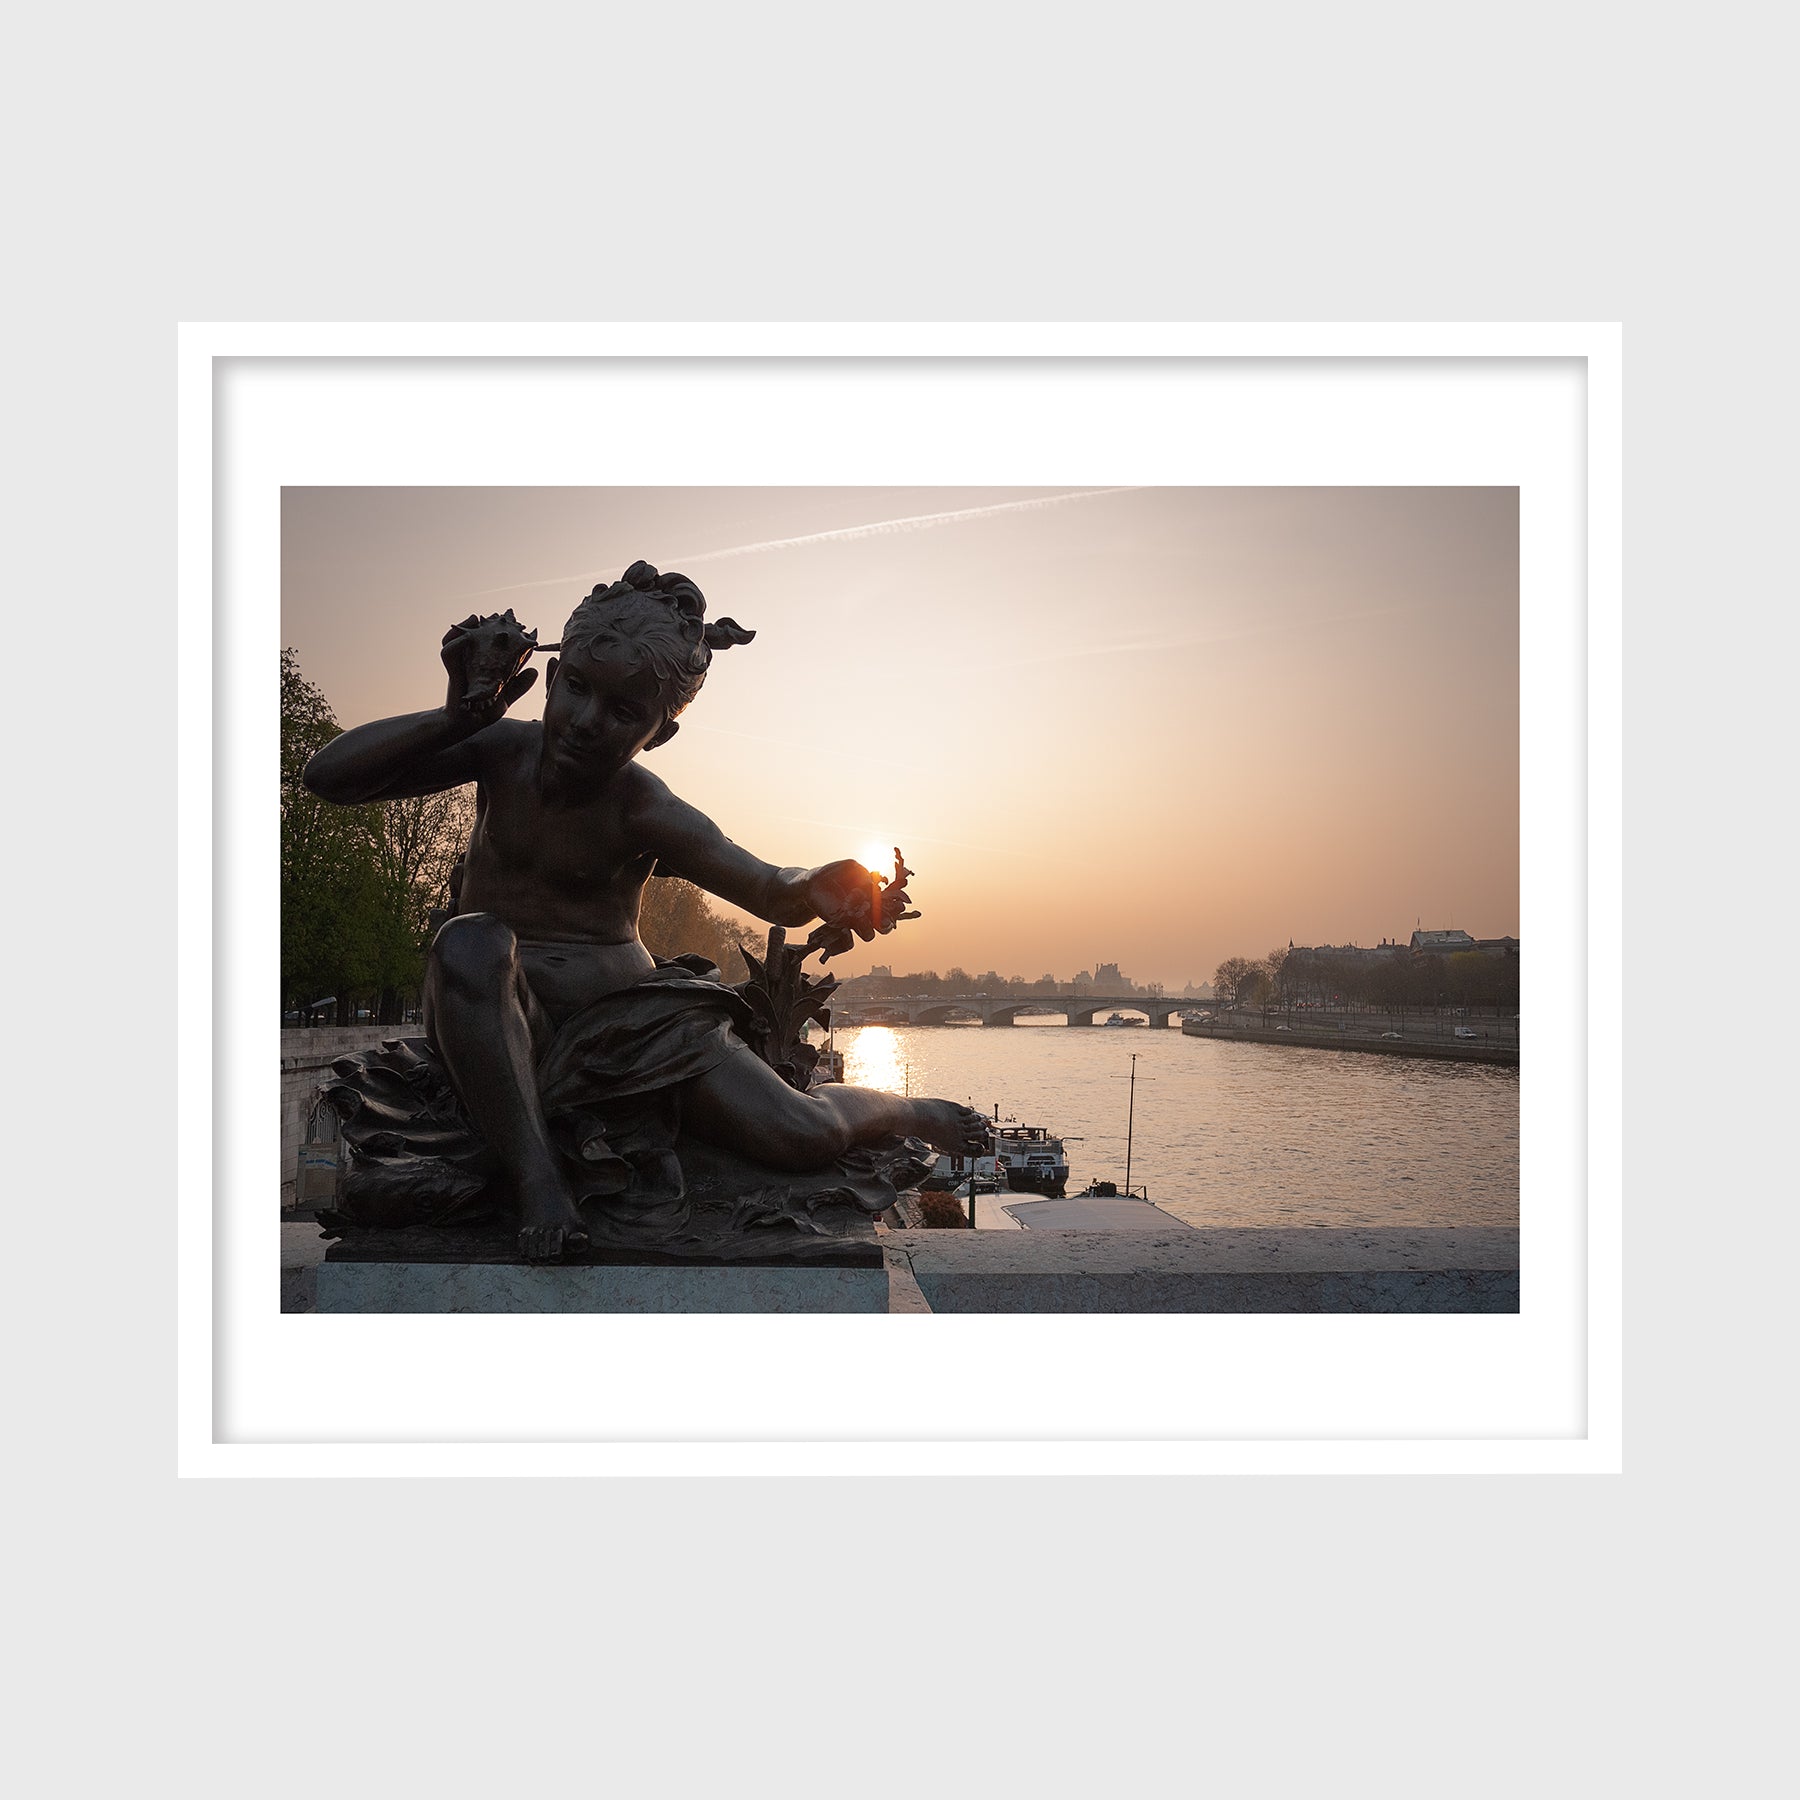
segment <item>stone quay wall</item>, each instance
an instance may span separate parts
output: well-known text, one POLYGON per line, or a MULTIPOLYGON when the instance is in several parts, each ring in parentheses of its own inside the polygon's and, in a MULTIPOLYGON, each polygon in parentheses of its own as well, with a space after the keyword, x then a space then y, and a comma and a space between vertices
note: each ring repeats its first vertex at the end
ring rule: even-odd
POLYGON ((371 1048, 385 1038, 419 1033, 420 1027, 362 1025, 345 1027, 289 1028, 281 1029, 281 1105, 282 1111, 280 1188, 282 1209, 290 1208, 295 1202, 296 1161, 317 1087, 334 1059, 349 1052, 371 1048))
POLYGON ((1187 1020, 1181 1025, 1183 1035, 1292 1048, 1317 1048, 1519 1067, 1518 1045, 1444 1038, 1403 1037, 1397 1041, 1367 1034, 1296 1027, 1284 1030, 1187 1020))

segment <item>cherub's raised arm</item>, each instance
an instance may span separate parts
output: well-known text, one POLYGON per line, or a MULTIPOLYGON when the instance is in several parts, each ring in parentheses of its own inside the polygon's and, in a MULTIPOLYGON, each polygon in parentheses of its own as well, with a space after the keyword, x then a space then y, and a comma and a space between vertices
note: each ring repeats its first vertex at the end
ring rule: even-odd
POLYGON ((320 797, 340 804, 358 804, 441 791, 480 779, 482 756, 477 736, 503 719, 508 708, 534 685, 538 671, 524 665, 535 647, 536 634, 519 627, 510 612, 483 620, 473 616, 445 632, 439 652, 447 674, 446 702, 442 708, 376 721, 345 732, 315 753, 302 774, 306 786, 320 797))
POLYGON ((445 790, 479 779, 480 754, 467 725, 448 717, 441 709, 372 722, 345 732, 321 748, 309 761, 302 775, 306 786, 321 798, 341 804, 359 804, 445 790))

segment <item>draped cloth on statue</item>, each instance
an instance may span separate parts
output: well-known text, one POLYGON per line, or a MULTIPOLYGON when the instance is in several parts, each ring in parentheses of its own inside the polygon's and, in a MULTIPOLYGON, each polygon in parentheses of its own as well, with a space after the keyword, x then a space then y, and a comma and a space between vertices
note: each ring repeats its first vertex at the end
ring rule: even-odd
MULTIPOLYGON (((739 1236, 747 1224, 788 1224, 812 1233, 822 1201, 844 1202, 869 1215, 895 1203, 896 1184, 911 1185, 931 1159, 924 1146, 897 1139, 872 1151, 857 1149, 826 1170, 798 1177, 765 1170, 681 1138, 681 1089, 759 1039, 754 1009, 704 957, 663 960, 637 983, 583 1007, 554 1032, 540 1054, 535 1077, 550 1137, 571 1187, 599 1241, 695 1243, 684 1155, 726 1205, 739 1236)), ((509 1217, 511 1204, 496 1155, 467 1115, 429 1038, 414 1035, 335 1060, 316 1102, 336 1114, 347 1150, 336 1210, 321 1220, 331 1229, 445 1227, 509 1217)), ((696 1223, 704 1237, 715 1237, 722 1220, 696 1223)))

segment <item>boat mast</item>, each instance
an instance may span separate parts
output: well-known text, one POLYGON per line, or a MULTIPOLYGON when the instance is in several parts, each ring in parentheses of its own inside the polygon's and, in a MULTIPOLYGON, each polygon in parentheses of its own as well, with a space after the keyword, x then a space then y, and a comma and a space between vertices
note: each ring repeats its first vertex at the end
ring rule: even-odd
POLYGON ((1125 1170, 1125 1191, 1128 1198, 1131 1192, 1130 1180, 1135 1093, 1135 1064, 1139 1057, 1133 1052, 1131 1059, 1130 1086, 1128 1092, 1128 1121, 1127 1154, 1125 1170))

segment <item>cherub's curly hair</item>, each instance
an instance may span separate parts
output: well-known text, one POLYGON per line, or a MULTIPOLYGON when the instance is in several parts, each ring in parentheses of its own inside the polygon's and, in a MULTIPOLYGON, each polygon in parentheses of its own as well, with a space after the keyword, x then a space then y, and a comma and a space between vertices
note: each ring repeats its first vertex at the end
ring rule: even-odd
POLYGON ((582 601, 563 629, 561 654, 621 652, 639 666, 648 669, 657 681, 668 718, 673 720, 696 696, 708 672, 713 651, 748 643, 756 635, 728 618, 706 623, 704 594, 690 579, 674 572, 663 574, 645 561, 634 563, 617 583, 597 585, 582 601))

